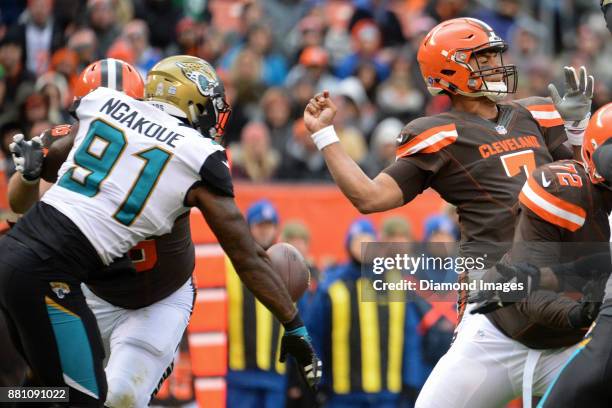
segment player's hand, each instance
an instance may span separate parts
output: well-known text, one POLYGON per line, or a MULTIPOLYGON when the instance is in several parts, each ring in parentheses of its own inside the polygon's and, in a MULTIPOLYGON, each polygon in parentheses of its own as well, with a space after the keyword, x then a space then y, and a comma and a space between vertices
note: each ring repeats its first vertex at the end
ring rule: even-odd
POLYGON ((304 119, 305 125, 309 132, 314 133, 328 126, 332 125, 337 109, 331 99, 328 91, 324 91, 316 95, 312 98, 310 100, 304 111, 304 119))
POLYGON ((568 128, 572 127, 586 129, 586 123, 579 123, 590 117, 591 107, 594 89, 594 79, 592 75, 588 75, 585 67, 581 65, 578 75, 573 67, 564 66, 565 82, 565 92, 562 98, 554 84, 549 84, 548 88, 550 95, 557 110, 568 128))
POLYGON ((39 136, 34 137, 30 141, 26 141, 23 134, 17 134, 13 136, 13 141, 9 146, 17 172, 21 172, 23 179, 29 182, 36 182, 40 177, 42 170, 44 154, 41 140, 39 136))
POLYGON ((525 263, 520 263, 511 265, 503 263, 497 263, 494 268, 490 269, 485 275, 483 279, 486 282, 492 282, 498 284, 509 283, 513 282, 522 283, 523 290, 519 291, 487 290, 479 291, 469 297, 468 303, 476 303, 475 307, 471 310, 472 314, 480 313, 485 314, 510 305, 525 298, 539 287, 540 277, 540 270, 535 266, 525 263))
POLYGON ((321 380, 322 372, 322 363, 318 357, 312 345, 310 337, 304 325, 285 332, 281 342, 280 361, 285 362, 288 355, 292 355, 295 359, 298 365, 300 373, 310 387, 316 387, 321 380))

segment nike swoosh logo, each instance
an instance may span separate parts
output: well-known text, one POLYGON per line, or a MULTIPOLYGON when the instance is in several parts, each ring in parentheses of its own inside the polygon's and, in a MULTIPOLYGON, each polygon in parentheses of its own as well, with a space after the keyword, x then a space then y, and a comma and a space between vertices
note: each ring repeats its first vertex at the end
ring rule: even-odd
POLYGON ((543 172, 542 174, 542 185, 546 188, 550 185, 552 181, 548 181, 545 176, 543 172))
POLYGON ((222 161, 222 162, 227 168, 231 168, 230 167, 227 161, 222 161))

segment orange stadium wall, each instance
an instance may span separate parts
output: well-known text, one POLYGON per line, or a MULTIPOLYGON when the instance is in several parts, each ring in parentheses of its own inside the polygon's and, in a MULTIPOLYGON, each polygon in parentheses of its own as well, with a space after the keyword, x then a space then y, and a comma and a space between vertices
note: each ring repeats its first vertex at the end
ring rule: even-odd
MULTIPOLYGON (((365 216, 360 214, 342 194, 335 185, 305 184, 267 184, 237 183, 235 187, 236 199, 239 208, 244 213, 253 202, 263 198, 269 199, 277 207, 282 223, 292 220, 299 220, 306 224, 311 231, 311 253, 317 261, 331 257, 337 260, 345 259, 344 241, 346 232, 351 222, 359 217, 368 217, 379 227, 382 220, 392 215, 401 215, 408 219, 412 224, 415 235, 419 239, 422 235, 423 223, 426 217, 442 211, 444 202, 435 191, 427 190, 412 202, 400 208, 382 213, 365 216)), ((197 244, 216 243, 215 238, 198 210, 193 210, 191 216, 193 241, 197 244)))

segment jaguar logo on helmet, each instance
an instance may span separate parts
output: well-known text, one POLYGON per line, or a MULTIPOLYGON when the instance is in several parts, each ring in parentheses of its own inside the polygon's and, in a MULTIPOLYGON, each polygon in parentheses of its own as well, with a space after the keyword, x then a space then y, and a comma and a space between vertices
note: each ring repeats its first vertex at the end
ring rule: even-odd
POLYGON ((214 90, 219 84, 215 75, 206 65, 197 63, 188 63, 176 62, 176 64, 187 78, 196 84, 198 91, 204 96, 213 96, 214 90))

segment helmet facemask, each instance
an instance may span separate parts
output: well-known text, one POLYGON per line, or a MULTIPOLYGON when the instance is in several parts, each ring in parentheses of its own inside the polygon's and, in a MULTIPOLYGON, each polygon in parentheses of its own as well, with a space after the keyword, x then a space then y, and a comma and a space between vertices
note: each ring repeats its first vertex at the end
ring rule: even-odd
MULTIPOLYGON (((209 137, 216 141, 223 146, 225 145, 223 137, 225 133, 227 123, 231 114, 231 107, 226 101, 223 93, 215 93, 209 97, 203 109, 201 114, 195 114, 191 116, 196 119, 192 121, 193 126, 205 136, 209 137)), ((190 105, 190 111, 193 106, 194 105, 190 105)))
POLYGON ((467 92, 457 91, 462 95, 475 97, 484 96, 496 103, 503 99, 509 94, 515 93, 518 80, 518 73, 515 65, 505 65, 503 59, 503 53, 507 48, 507 44, 500 40, 499 42, 491 42, 475 48, 469 49, 460 49, 455 52, 455 62, 464 66, 470 71, 470 75, 468 79, 468 87, 475 92, 467 92), (497 67, 481 66, 477 56, 480 53, 490 52, 489 51, 497 52, 499 63, 497 67), (468 62, 472 56, 476 65, 476 69, 468 62), (491 78, 501 76, 501 80, 492 81, 491 78))

